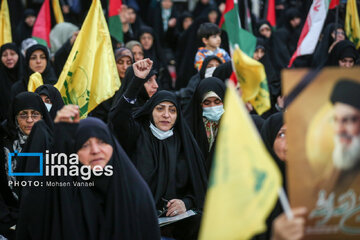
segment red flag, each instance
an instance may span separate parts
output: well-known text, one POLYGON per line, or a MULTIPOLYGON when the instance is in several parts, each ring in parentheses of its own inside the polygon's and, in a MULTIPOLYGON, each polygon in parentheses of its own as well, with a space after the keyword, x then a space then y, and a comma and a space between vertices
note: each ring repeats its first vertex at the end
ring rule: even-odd
POLYGON ((276 25, 276 21, 275 6, 275 0, 268 0, 267 15, 267 20, 271 25, 272 26, 274 27, 276 25))
POLYGON ((331 0, 329 7, 329 9, 333 9, 337 7, 339 4, 340 0, 331 0))
POLYGON ((48 47, 50 47, 50 40, 49 36, 51 29, 51 21, 50 8, 50 4, 49 0, 45 0, 41 8, 37 17, 33 28, 32 37, 36 39, 39 43, 44 45, 48 47))
POLYGON ((109 3, 109 27, 110 35, 114 37, 117 41, 122 42, 123 42, 123 34, 122 25, 121 21, 119 17, 119 12, 120 14, 122 4, 122 0, 110 0, 109 3))
POLYGON ((225 14, 234 8, 234 0, 226 0, 226 4, 225 9, 223 15, 222 14, 220 21, 219 26, 221 29, 223 24, 225 21, 225 17, 224 19, 225 14))

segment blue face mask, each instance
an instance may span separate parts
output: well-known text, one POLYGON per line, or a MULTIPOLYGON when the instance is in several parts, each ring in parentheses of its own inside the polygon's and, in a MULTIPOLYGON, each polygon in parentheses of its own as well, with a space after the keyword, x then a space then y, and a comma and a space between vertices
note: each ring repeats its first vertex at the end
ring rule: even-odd
POLYGON ((219 121, 224 112, 224 110, 223 105, 220 105, 218 106, 203 108, 203 117, 204 117, 211 121, 219 121))

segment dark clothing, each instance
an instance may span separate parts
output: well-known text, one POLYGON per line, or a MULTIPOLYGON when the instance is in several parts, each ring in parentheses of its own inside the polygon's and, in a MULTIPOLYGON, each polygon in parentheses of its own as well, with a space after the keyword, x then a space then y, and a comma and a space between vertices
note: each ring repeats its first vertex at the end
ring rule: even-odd
POLYGON ((339 60, 346 58, 351 58, 354 60, 354 64, 358 64, 357 63, 359 59, 359 54, 356 49, 353 43, 348 40, 344 40, 339 42, 333 47, 333 48, 329 55, 326 65, 329 66, 339 66, 339 60))
MULTIPOLYGON (((54 147, 51 152, 71 154, 77 151, 88 138, 95 137, 112 146, 113 154, 107 166, 112 168, 113 172, 111 176, 93 176, 87 181, 95 183, 93 187, 79 187, 72 185, 67 187, 43 187, 28 187, 22 198, 20 216, 17 228, 17 239, 105 239, 160 239, 160 234, 154 204, 148 187, 129 160, 124 151, 113 137, 105 124, 94 118, 87 118, 78 124, 60 123, 55 125, 54 136, 54 147)), ((73 184, 73 180, 79 183, 88 183, 79 176, 45 176, 40 178, 40 182, 55 181, 73 184)))
POLYGON ((36 89, 35 92, 36 93, 40 95, 46 95, 50 99, 52 106, 49 112, 50 115, 53 120, 55 119, 58 110, 59 111, 64 105, 64 103, 60 93, 57 88, 56 88, 53 86, 48 84, 44 84, 36 89))
POLYGON ((205 78, 205 75, 207 67, 211 60, 217 60, 220 65, 222 64, 222 60, 216 56, 212 55, 205 58, 201 68, 199 72, 192 77, 185 88, 181 88, 180 90, 175 92, 176 95, 181 106, 182 110, 186 109, 191 100, 193 95, 201 80, 205 78))
POLYGON ((45 70, 41 74, 43 81, 44 84, 49 84, 53 85, 57 83, 57 78, 53 69, 51 65, 49 53, 48 48, 40 44, 35 44, 28 49, 27 48, 25 61, 27 66, 27 70, 24 75, 22 81, 19 81, 15 83, 12 87, 11 92, 12 97, 14 97, 19 93, 27 91, 28 87, 28 84, 30 77, 34 72, 30 67, 29 65, 31 54, 37 50, 41 50, 45 55, 47 60, 47 64, 45 70))
POLYGON ((167 91, 159 91, 149 101, 132 116, 132 104, 128 103, 124 98, 121 98, 118 104, 111 113, 110 118, 121 144, 122 144, 142 176, 149 185, 159 209, 163 204, 161 197, 168 199, 179 198, 183 200, 187 209, 196 208, 201 210, 206 190, 206 179, 205 175, 202 155, 196 143, 183 119, 177 103, 175 95, 167 91), (173 129, 174 135, 164 140, 157 139, 152 133, 149 128, 152 112, 156 105, 164 101, 169 101, 175 104, 177 108, 177 118, 173 129))
MULTIPOLYGON (((9 228, 16 224, 18 217, 19 202, 20 192, 20 188, 13 185, 9 185, 8 181, 15 181, 17 178, 8 174, 10 166, 8 163, 8 153, 22 152, 26 146, 28 137, 17 127, 16 121, 16 115, 21 111, 27 109, 32 109, 41 113, 43 118, 44 124, 52 128, 52 121, 40 96, 34 93, 26 92, 27 93, 22 93, 16 96, 11 105, 8 118, 1 127, 0 132, 0 235, 5 235, 9 234, 9 228)), ((22 157, 20 161, 15 155, 11 160, 11 172, 18 172, 21 167, 22 157)))
POLYGON ((18 56, 18 60, 15 66, 11 69, 7 68, 0 60, 0 123, 8 117, 9 107, 11 103, 11 89, 14 83, 22 79, 24 70, 23 62, 24 62, 23 58, 18 48, 15 43, 8 43, 1 46, 0 53, 0 57, 6 49, 10 49, 16 52, 18 56))
POLYGON ((207 137, 203 119, 203 109, 201 105, 203 98, 205 94, 211 91, 215 92, 223 101, 225 94, 226 87, 224 83, 219 79, 214 77, 210 77, 203 80, 199 84, 187 109, 185 109, 185 116, 186 120, 190 127, 190 129, 194 136, 198 144, 205 159, 207 174, 209 175, 211 169, 216 141, 213 143, 211 149, 209 149, 209 142, 207 137))

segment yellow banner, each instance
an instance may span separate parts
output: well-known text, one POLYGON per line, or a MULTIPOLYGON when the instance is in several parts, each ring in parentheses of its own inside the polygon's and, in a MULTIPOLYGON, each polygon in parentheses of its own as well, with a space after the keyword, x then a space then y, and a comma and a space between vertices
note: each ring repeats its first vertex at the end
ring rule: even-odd
POLYGON ((120 86, 120 81, 117 70, 115 60, 108 28, 99 0, 93 0, 91 7, 81 29, 57 83, 55 86, 60 92, 65 104, 75 104, 79 106, 81 118, 85 118, 89 112, 93 110, 97 105, 113 96, 120 86))
POLYGON ((61 8, 59 2, 59 0, 52 0, 52 5, 54 14, 56 21, 57 24, 64 22, 64 20, 61 8))
POLYGON ((265 221, 275 204, 278 190, 281 184, 281 177, 277 167, 264 146, 260 137, 242 102, 238 96, 234 87, 229 85, 225 97, 225 112, 222 118, 217 140, 215 158, 208 189, 200 234, 200 239, 204 240, 221 239, 231 240, 232 239, 249 239, 256 234, 265 231, 266 228, 265 221))
POLYGON ((3 44, 12 42, 12 38, 11 27, 9 12, 7 0, 2 0, 0 15, 0 46, 4 45, 3 44))
POLYGON ((31 92, 35 92, 35 91, 39 86, 43 85, 43 81, 42 76, 40 73, 36 72, 32 74, 29 79, 28 86, 28 91, 31 92))
POLYGON ((237 44, 233 53, 233 62, 236 75, 241 87, 242 91, 242 97, 245 102, 250 102, 255 109, 258 114, 260 115, 270 109, 270 97, 265 70, 263 65, 259 62, 243 53, 237 44))
POLYGON ((354 43, 356 49, 359 49, 360 45, 360 25, 357 7, 356 1, 354 0, 348 0, 347 2, 346 11, 345 24, 345 28, 346 34, 350 41, 354 43))

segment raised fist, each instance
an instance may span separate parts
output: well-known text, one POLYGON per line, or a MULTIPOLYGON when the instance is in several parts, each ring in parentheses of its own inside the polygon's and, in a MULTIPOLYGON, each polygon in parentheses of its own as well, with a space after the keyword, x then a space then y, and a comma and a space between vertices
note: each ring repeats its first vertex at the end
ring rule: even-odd
POLYGON ((153 63, 154 62, 149 59, 150 58, 146 58, 146 59, 141 60, 134 63, 133 66, 134 73, 136 77, 143 79, 145 79, 149 73, 152 67, 153 63))

